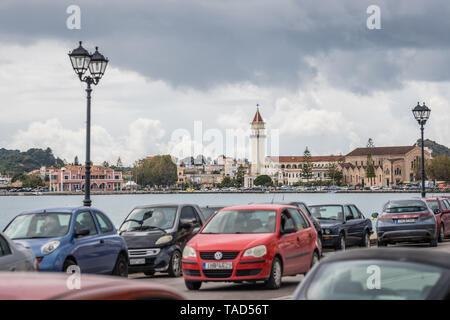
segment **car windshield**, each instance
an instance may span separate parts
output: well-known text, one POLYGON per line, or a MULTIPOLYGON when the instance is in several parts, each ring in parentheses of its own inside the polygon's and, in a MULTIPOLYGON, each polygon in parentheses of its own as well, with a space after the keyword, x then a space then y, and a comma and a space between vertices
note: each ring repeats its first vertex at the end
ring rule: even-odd
POLYGON ((420 200, 400 200, 398 201, 391 201, 387 203, 384 207, 383 211, 386 213, 396 214, 400 213, 421 212, 428 211, 427 205, 422 201, 420 200))
POLYGON ((210 207, 212 208, 201 208, 201 210, 206 220, 207 220, 215 213, 222 208, 214 207, 210 207))
POLYGON ((341 205, 323 205, 319 206, 310 206, 311 212, 311 213, 315 218, 319 219, 340 220, 344 220, 343 210, 341 205))
POLYGON ((149 207, 145 208, 137 208, 132 211, 128 216, 122 225, 119 231, 145 231, 153 229, 169 229, 173 227, 177 211, 177 207, 149 207))
POLYGON ((17 216, 6 229, 5 233, 9 238, 14 239, 46 238, 61 237, 68 233, 71 217, 71 213, 40 213, 36 214, 30 214, 17 216))
POLYGON ((276 211, 272 210, 227 210, 218 212, 209 222, 202 231, 203 234, 241 234, 264 233, 274 233, 276 225, 276 211))
POLYGON ((352 261, 344 261, 322 264, 312 280, 311 285, 307 290, 307 299, 320 300, 423 300, 427 298, 434 286, 438 283, 444 272, 441 268, 428 265, 406 262, 375 260, 356 260, 352 261))

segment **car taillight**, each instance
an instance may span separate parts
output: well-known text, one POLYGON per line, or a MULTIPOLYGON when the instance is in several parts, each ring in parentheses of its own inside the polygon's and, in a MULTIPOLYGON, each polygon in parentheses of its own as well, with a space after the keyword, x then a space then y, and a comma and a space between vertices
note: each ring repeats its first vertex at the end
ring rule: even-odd
POLYGON ((391 219, 392 217, 386 214, 387 213, 383 213, 377 218, 380 219, 391 219))
POLYGON ((429 213, 425 213, 419 214, 419 217, 431 217, 435 215, 431 212, 427 212, 429 213))

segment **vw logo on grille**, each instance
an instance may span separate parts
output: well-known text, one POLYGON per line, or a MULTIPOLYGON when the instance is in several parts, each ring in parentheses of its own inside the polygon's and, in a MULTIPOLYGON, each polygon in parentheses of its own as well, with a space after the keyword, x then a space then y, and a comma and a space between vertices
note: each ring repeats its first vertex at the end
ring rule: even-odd
POLYGON ((223 256, 222 252, 219 251, 214 254, 214 258, 217 260, 221 260, 223 257, 223 256))

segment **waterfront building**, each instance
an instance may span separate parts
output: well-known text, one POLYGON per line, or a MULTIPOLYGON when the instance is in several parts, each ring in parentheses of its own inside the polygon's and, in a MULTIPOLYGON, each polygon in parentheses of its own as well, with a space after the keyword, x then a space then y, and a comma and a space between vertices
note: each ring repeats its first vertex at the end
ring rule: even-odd
MULTIPOLYGON (((369 186, 388 187, 401 184, 415 182, 414 172, 416 168, 421 166, 421 148, 417 146, 391 146, 389 147, 377 147, 357 148, 345 156, 345 161, 341 164, 343 176, 342 184, 347 185, 354 186, 358 185, 363 186, 369 186), (375 178, 366 178, 366 172, 369 152, 371 155, 375 171, 375 178)), ((431 159, 431 154, 429 150, 425 150, 425 159, 431 159)))
MULTIPOLYGON (((59 169, 54 170, 49 176, 49 185, 51 191, 83 191, 85 187, 85 166, 79 166, 69 165, 59 169)), ((91 190, 96 191, 118 191, 122 189, 123 185, 123 180, 122 173, 106 167, 93 165, 91 169, 91 190)))

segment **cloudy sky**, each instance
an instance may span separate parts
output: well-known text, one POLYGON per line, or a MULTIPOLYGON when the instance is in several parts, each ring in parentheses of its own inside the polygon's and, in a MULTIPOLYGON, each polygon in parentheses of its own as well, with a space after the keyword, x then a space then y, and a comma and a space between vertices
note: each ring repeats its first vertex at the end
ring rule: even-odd
POLYGON ((86 111, 84 85, 77 80, 66 54, 81 41, 91 52, 96 45, 111 60, 105 76, 93 92, 92 129, 92 160, 97 163, 104 160, 115 162, 119 156, 129 165, 142 156, 171 152, 180 140, 187 146, 189 139, 177 140, 177 131, 194 135, 194 122, 201 121, 203 132, 225 133, 227 129, 247 129, 258 104, 269 130, 278 130, 280 155, 300 155, 307 145, 314 155, 347 153, 372 138, 377 146, 411 145, 421 133, 410 111, 418 102, 425 102, 433 111, 426 129, 426 137, 450 147, 450 3, 446 0, 423 1, 407 0, 368 1, 300 0, 200 0, 185 1, 169 0, 152 1, 146 0, 58 0, 1 0, 0 5, 0 147, 25 150, 31 147, 51 147, 56 155, 71 162, 76 155, 84 160, 86 111), (371 4, 380 7, 381 30, 367 29, 367 9, 371 4), (81 29, 67 29, 67 7, 77 5, 81 10, 81 29))

